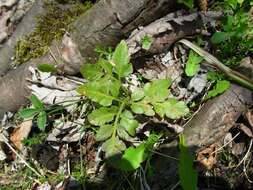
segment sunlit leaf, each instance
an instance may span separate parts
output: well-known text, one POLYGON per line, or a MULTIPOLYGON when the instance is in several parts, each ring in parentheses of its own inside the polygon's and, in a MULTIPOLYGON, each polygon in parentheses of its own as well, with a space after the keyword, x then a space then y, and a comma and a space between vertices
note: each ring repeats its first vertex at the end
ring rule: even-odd
POLYGON ((88 80, 97 80, 99 79, 104 75, 103 70, 101 66, 97 64, 90 64, 86 63, 81 66, 80 71, 83 77, 88 80))
POLYGON ((162 103, 160 103, 154 104, 155 111, 162 117, 165 115, 169 118, 172 119, 178 119, 188 114, 189 113, 189 109, 183 101, 179 101, 175 99, 170 99, 162 103))
POLYGON ((133 102, 131 106, 132 111, 137 114, 144 114, 148 116, 154 116, 155 114, 154 110, 153 109, 152 104, 151 106, 148 102, 144 101, 139 101, 141 102, 133 102))
POLYGON ((37 67, 41 72, 47 72, 56 73, 57 71, 56 67, 54 65, 50 64, 38 64, 37 67))
POLYGON ((34 107, 38 109, 43 109, 43 107, 44 107, 42 102, 40 101, 36 95, 32 94, 30 97, 30 99, 34 107))
POLYGON ((133 71, 132 65, 129 63, 130 59, 128 51, 128 48, 126 42, 122 40, 117 46, 113 54, 112 59, 112 60, 115 65, 115 70, 117 74, 121 77, 125 77, 132 73, 133 71))
POLYGON ((104 125, 100 126, 100 127, 96 134, 96 140, 99 141, 103 141, 109 138, 109 136, 110 138, 112 134, 114 129, 112 125, 104 125))
POLYGON ((206 97, 205 96, 205 100, 215 97, 220 94, 221 94, 227 90, 230 86, 230 82, 226 80, 217 80, 217 81, 213 89, 209 91, 206 97))
POLYGON ((82 95, 84 95, 90 98, 91 100, 96 102, 102 105, 103 106, 110 106, 115 98, 117 98, 118 94, 119 94, 120 82, 112 77, 108 76, 105 77, 97 81, 90 82, 80 86, 79 88, 78 86, 77 92, 82 95))
POLYGON ((118 125, 117 128, 117 134, 120 139, 128 141, 133 140, 133 139, 128 133, 122 125, 118 125))
POLYGON ((200 65, 199 65, 203 60, 203 58, 199 56, 199 55, 195 53, 191 50, 189 54, 189 56, 188 60, 186 64, 185 72, 187 76, 194 76, 199 71, 200 65))
POLYGON ((22 118, 26 119, 24 118, 29 118, 34 116, 39 113, 40 110, 35 108, 23 108, 25 109, 21 109, 19 112, 19 114, 22 118))
POLYGON ((138 89, 136 90, 131 94, 131 98, 133 101, 137 101, 141 100, 144 96, 144 91, 142 89, 138 89))
POLYGON ((119 125, 123 127, 128 134, 132 136, 135 136, 136 131, 136 127, 137 128, 139 124, 137 120, 134 119, 134 117, 130 111, 125 111, 121 114, 121 118, 120 123, 119 125))
POLYGON ((120 169, 124 170, 125 171, 131 171, 135 170, 140 167, 141 163, 144 161, 145 161, 147 154, 146 155, 146 150, 145 143, 141 144, 136 148, 132 147, 128 147, 130 148, 126 149, 122 157, 120 164, 120 169))
POLYGON ((160 80, 155 80, 149 83, 146 83, 144 87, 145 100, 149 102, 159 102, 163 101, 167 98, 169 94, 169 90, 168 89, 171 84, 171 80, 167 79, 158 79, 160 80))
POLYGON ((152 42, 153 41, 151 37, 147 36, 144 36, 141 40, 141 44, 143 49, 148 50, 150 49, 152 42))
POLYGON ((105 153, 105 157, 108 158, 113 157, 111 156, 116 156, 126 149, 126 147, 123 141, 122 141, 117 137, 112 137, 106 141, 102 144, 102 149, 105 153))
POLYGON ((43 131, 45 130, 47 120, 47 116, 45 111, 43 111, 38 114, 37 123, 39 129, 43 131))
POLYGON ((102 107, 93 111, 88 115, 88 119, 91 124, 96 125, 102 125, 109 122, 113 120, 115 115, 117 114, 118 108, 115 106, 111 106, 113 107, 102 107))

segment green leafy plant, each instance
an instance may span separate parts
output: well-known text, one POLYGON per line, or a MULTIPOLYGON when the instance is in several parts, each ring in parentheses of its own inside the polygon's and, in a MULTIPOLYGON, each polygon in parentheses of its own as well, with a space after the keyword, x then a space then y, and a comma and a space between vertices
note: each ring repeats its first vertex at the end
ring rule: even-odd
POLYGON ((212 43, 216 45, 218 50, 218 54, 221 60, 228 65, 233 65, 238 64, 241 59, 247 55, 247 53, 253 50, 253 22, 250 11, 250 3, 253 3, 249 0, 230 0, 228 1, 224 1, 224 3, 221 7, 225 8, 227 15, 221 22, 219 31, 214 33, 211 39, 212 43))
POLYGON ((188 114, 189 110, 184 102, 176 100, 169 92, 169 88, 171 83, 170 79, 155 80, 147 83, 133 92, 129 91, 124 85, 126 82, 125 77, 129 76, 133 71, 132 65, 130 63, 130 59, 126 42, 122 40, 117 46, 115 50, 107 60, 102 58, 95 64, 84 64, 81 68, 81 73, 88 82, 80 86, 77 90, 77 92, 94 102, 94 109, 88 116, 88 121, 93 125, 98 127, 96 135, 96 139, 103 142, 102 147, 105 153, 106 158, 112 157, 116 155, 122 155, 123 150, 126 150, 123 156, 124 159, 129 161, 132 168, 136 169, 146 156, 144 156, 147 145, 145 143, 135 147, 130 147, 127 149, 125 142, 134 138, 136 134, 136 129, 139 125, 139 121, 135 118, 138 114, 142 114, 144 116, 153 116, 156 114, 161 117, 165 117, 172 119, 178 119, 188 114), (134 154, 138 157, 135 162, 128 159, 134 154))
POLYGON ((50 64, 38 64, 37 67, 41 72, 47 72, 56 73, 57 71, 56 67, 54 65, 50 64))
POLYGON ((207 79, 213 83, 214 84, 213 88, 209 91, 208 90, 208 94, 205 96, 205 100, 215 97, 218 95, 219 95, 226 91, 230 86, 230 82, 224 79, 224 75, 222 75, 216 72, 208 72, 207 79))
POLYGON ((31 94, 30 100, 33 106, 33 108, 25 108, 20 110, 19 113, 20 116, 25 119, 30 118, 36 117, 37 119, 37 124, 39 129, 41 130, 45 130, 47 119, 47 114, 44 108, 44 106, 42 102, 33 94, 32 96, 31 94))
POLYGON ((183 134, 182 133, 179 137, 179 147, 180 151, 179 162, 179 171, 180 183, 183 189, 186 190, 196 190, 197 188, 197 180, 198 178, 197 173, 193 166, 194 160, 193 156, 190 153, 186 144, 183 134))
POLYGON ((195 52, 191 50, 189 54, 189 56, 188 60, 186 64, 185 71, 186 75, 192 77, 190 76, 194 76, 198 72, 200 68, 200 64, 203 60, 203 58, 197 54, 195 53, 193 53, 195 52))
POLYGON ((177 0, 178 3, 183 4, 191 10, 193 10, 194 6, 194 0, 177 0))
POLYGON ((148 50, 149 50, 152 44, 153 39, 152 38, 148 36, 144 36, 141 40, 141 44, 143 49, 148 50))

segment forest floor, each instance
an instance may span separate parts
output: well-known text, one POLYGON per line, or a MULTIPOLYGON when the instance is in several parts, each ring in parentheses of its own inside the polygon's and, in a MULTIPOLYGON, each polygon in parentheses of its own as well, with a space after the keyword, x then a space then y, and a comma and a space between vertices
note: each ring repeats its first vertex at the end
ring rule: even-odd
MULTIPOLYGON (((208 1, 178 1, 179 9, 165 17, 155 21, 149 25, 137 28, 128 38, 124 39, 115 47, 93 47, 99 57, 96 64, 87 63, 82 66, 78 75, 72 76, 57 73, 56 67, 43 63, 36 68, 30 68, 32 79, 30 104, 22 108, 17 112, 7 112, 1 120, 0 129, 0 190, 29 189, 33 190, 98 189, 132 190, 193 189, 253 189, 253 101, 252 97, 253 83, 253 2, 248 0, 208 1), (186 41, 173 40, 169 48, 161 47, 164 32, 159 33, 153 26, 193 28, 201 22, 201 28, 189 33, 186 41), (215 58, 222 62, 223 67, 217 61, 209 62, 215 58), (234 70, 238 70, 242 75, 237 74, 234 70), (198 46, 191 45, 190 41, 198 46), (155 52, 159 47, 161 51, 155 52), (190 21, 189 25, 183 24, 190 21)), ((52 5, 46 1, 50 11, 40 17, 37 28, 34 33, 19 42, 15 58, 18 65, 44 54, 48 50, 52 40, 69 39, 65 32, 70 30, 71 23, 88 8, 92 9, 95 2, 57 0, 52 5), (49 37, 38 37, 38 31, 46 31, 49 26, 49 37), (62 9, 63 5, 70 3, 71 9, 62 9), (57 22, 59 17, 64 18, 64 23, 57 22), (52 13, 58 14, 51 21, 52 13), (37 44, 37 39, 46 41, 37 44), (26 49, 35 50, 30 52, 26 49)), ((11 0, 7 1, 0 0, 0 51, 26 13, 32 6, 34 1, 11 0)))

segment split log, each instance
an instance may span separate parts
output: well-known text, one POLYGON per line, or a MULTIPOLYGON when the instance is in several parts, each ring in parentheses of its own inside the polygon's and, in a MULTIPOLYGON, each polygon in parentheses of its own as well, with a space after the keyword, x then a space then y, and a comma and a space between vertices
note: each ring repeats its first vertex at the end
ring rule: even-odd
MULTIPOLYGON (((252 93, 253 92, 233 83, 228 91, 217 97, 207 102, 195 116, 186 125, 183 133, 190 151, 193 155, 204 146, 210 145, 215 142, 219 142, 234 124, 241 114, 246 111, 249 106, 253 104, 252 93)), ((169 189, 179 181, 178 172, 178 161, 158 156, 154 161, 156 173, 157 177, 154 177, 156 186, 151 189, 162 189, 165 187, 169 189), (157 188, 157 184, 163 185, 158 187, 157 188)), ((179 155, 178 144, 177 140, 170 143, 164 144, 160 147, 160 151, 164 154, 178 158, 179 155)), ((239 71, 247 76, 252 79, 253 77, 253 67, 251 58, 245 58, 242 62, 239 71)))

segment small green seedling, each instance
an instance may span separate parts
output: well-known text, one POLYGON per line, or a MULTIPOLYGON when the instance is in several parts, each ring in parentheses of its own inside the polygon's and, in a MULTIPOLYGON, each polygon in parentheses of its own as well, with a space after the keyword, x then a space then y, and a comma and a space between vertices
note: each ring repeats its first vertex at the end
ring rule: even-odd
POLYGON ((186 62, 185 72, 187 76, 191 77, 198 73, 198 72, 200 68, 200 64, 203 60, 203 58, 197 54, 192 50, 191 50, 189 54, 189 57, 187 63, 186 62))
MULTIPOLYGON (((78 93, 85 96, 92 101, 96 103, 95 109, 88 115, 88 121, 93 125, 98 127, 96 137, 97 141, 103 141, 102 148, 104 150, 106 158, 113 157, 114 155, 121 154, 127 147, 125 142, 133 139, 136 135, 136 130, 139 125, 139 121, 135 118, 139 114, 146 116, 153 116, 156 114, 162 117, 167 117, 171 119, 178 119, 188 114, 189 110, 185 103, 177 100, 170 95, 169 90, 171 83, 171 79, 164 79, 152 81, 145 84, 134 92, 131 92, 123 85, 125 81, 125 77, 129 76, 133 71, 132 64, 130 64, 130 59, 127 45, 125 41, 121 41, 117 46, 110 59, 105 59, 101 58, 96 64, 84 64, 81 68, 81 73, 88 82, 80 86, 77 90, 78 93)), ((142 160, 142 153, 144 149, 143 144, 135 148, 131 146, 125 153, 125 159, 128 159, 132 153, 138 152, 139 157, 135 163, 131 163, 134 168, 138 167, 142 160)))
POLYGON ((152 40, 153 41, 151 37, 147 36, 144 36, 141 40, 141 44, 143 49, 148 50, 149 50, 152 44, 152 40))
POLYGON ((32 96, 31 94, 30 100, 33 106, 33 108, 25 108, 20 110, 19 113, 20 116, 25 119, 29 118, 33 118, 36 117, 37 119, 37 124, 39 129, 43 131, 45 130, 47 119, 47 114, 44 108, 44 106, 42 102, 38 99, 38 97, 33 94, 32 96))

